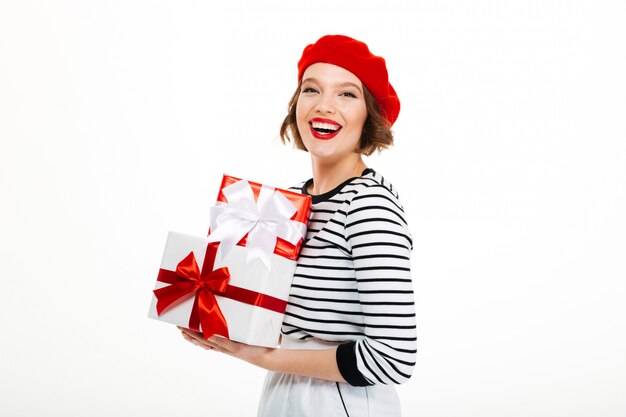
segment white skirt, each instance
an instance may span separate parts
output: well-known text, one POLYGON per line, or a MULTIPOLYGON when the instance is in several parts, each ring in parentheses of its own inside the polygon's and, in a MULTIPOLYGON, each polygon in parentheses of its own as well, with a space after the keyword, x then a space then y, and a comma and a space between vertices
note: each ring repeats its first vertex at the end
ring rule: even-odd
MULTIPOLYGON (((268 372, 265 380, 258 411, 258 417, 382 417, 397 417, 401 416, 399 400, 394 385, 375 385, 364 387, 355 387, 345 383, 340 383, 309 377, 273 372, 268 372)), ((289 338, 283 335, 281 349, 327 349, 337 346, 337 344, 313 339, 302 341, 289 338)))

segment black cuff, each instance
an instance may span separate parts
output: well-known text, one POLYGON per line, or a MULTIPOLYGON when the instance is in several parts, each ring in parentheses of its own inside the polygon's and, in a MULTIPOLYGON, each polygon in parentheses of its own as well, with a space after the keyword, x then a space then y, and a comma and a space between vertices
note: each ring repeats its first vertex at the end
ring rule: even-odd
POLYGON ((368 381, 357 368, 356 352, 355 348, 356 342, 352 341, 337 346, 336 357, 338 368, 342 376, 346 381, 349 384, 353 386, 368 386, 373 384, 368 381))

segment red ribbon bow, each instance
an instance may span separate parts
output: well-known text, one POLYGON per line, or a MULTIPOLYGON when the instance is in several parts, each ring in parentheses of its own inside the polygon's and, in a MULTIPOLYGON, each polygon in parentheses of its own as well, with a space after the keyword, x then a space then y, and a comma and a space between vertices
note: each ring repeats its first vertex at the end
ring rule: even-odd
POLYGON ((213 270, 214 263, 218 244, 208 244, 202 270, 198 266, 193 251, 178 263, 175 271, 160 269, 157 280, 171 285, 153 291, 157 299, 157 314, 160 315, 163 311, 188 294, 195 292, 195 298, 189 321, 189 328, 195 331, 200 331, 200 325, 204 337, 208 339, 212 335, 217 334, 229 338, 226 320, 217 302, 215 295, 223 295, 226 291, 230 277, 229 269, 225 267, 213 270))

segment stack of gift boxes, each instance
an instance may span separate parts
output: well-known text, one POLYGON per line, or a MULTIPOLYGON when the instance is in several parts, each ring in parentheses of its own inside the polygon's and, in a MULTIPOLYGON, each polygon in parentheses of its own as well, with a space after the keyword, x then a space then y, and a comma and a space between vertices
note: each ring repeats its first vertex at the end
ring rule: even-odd
POLYGON ((218 335, 240 342, 259 346, 276 347, 279 341, 280 331, 299 251, 306 233, 311 201, 308 196, 224 175, 216 203, 211 209, 210 232, 206 238, 170 232, 167 239, 148 317, 171 323, 203 333, 205 338, 218 335))

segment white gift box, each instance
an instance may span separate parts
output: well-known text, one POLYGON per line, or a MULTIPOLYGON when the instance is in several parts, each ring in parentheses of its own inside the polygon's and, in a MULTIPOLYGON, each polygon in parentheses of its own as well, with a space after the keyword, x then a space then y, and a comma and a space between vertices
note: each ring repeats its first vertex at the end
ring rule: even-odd
MULTIPOLYGON (((226 266, 230 273, 229 285, 242 288, 282 300, 287 301, 296 265, 296 262, 272 253, 271 270, 267 269, 259 259, 247 260, 247 248, 242 246, 234 246, 222 260, 220 244, 214 264, 213 270, 226 266)), ((278 345, 284 314, 264 308, 221 296, 216 294, 215 298, 226 320, 230 340, 258 346, 274 347, 278 345)), ((207 238, 193 236, 174 232, 169 232, 161 263, 161 269, 175 271, 179 263, 193 251, 198 267, 202 267, 209 242, 207 238)), ((191 292, 164 310, 161 314, 157 314, 157 298, 153 295, 148 316, 151 318, 189 328, 189 321, 195 298, 195 292, 191 292)), ((155 290, 172 284, 156 281, 155 290)))

